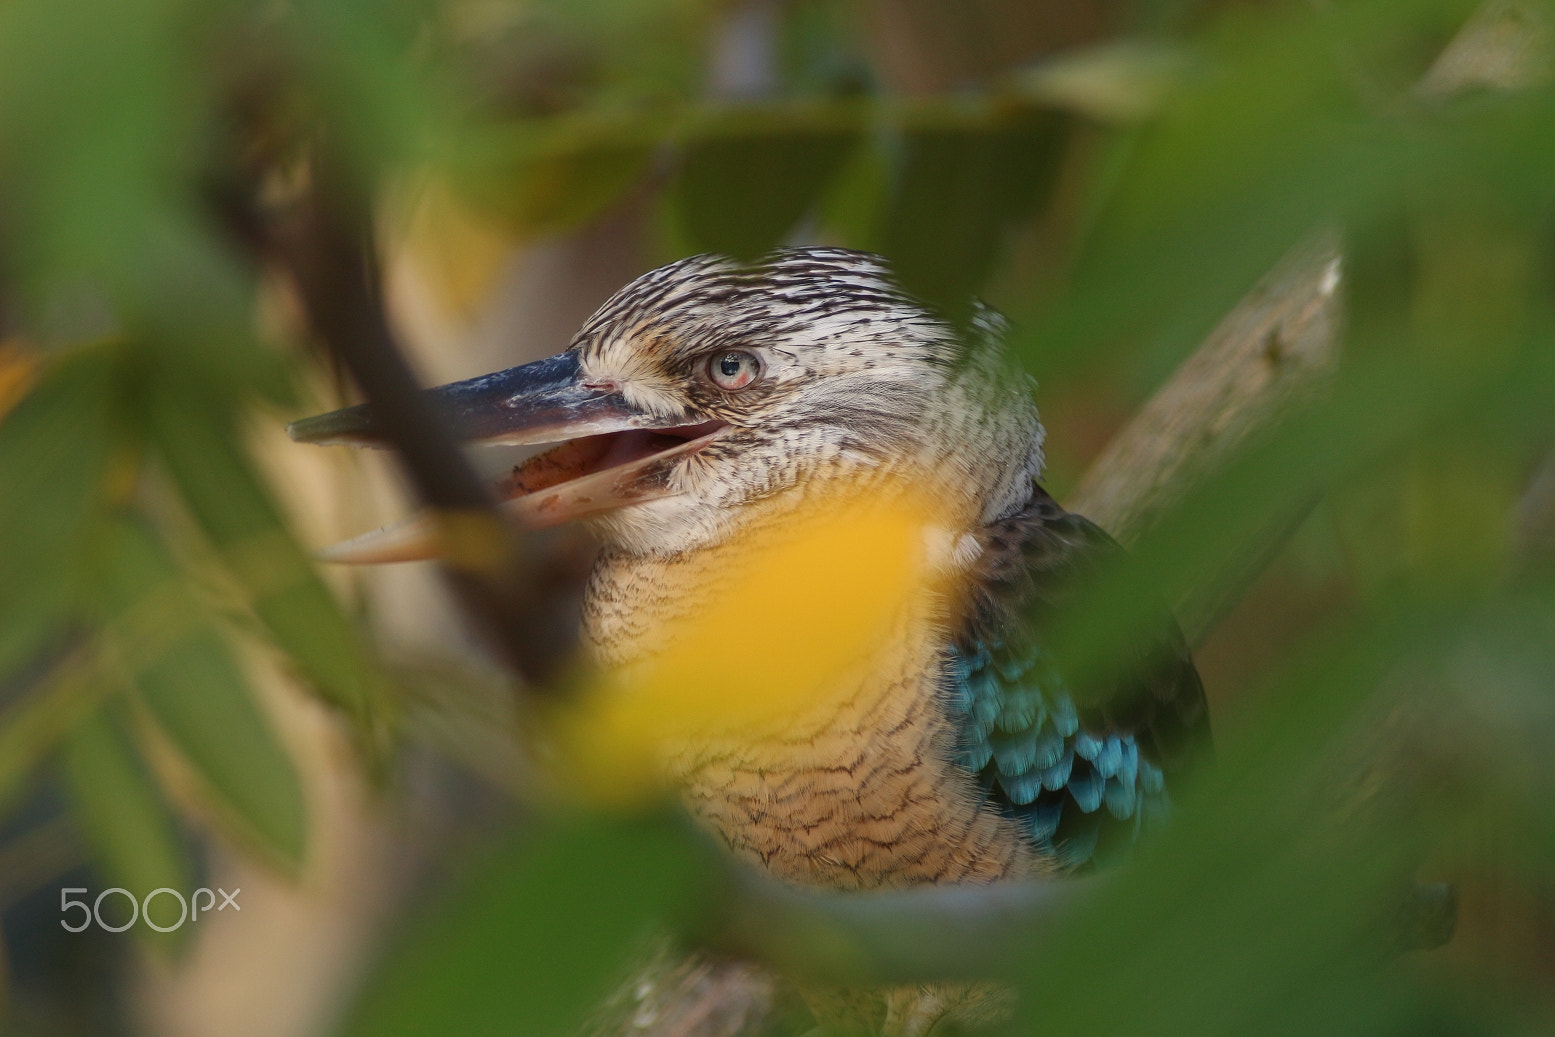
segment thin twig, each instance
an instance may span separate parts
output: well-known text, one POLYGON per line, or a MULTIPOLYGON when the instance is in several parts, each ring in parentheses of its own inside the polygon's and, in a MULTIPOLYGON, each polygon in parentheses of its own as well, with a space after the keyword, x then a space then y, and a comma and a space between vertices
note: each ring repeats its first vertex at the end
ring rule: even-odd
POLYGON ((530 689, 543 686, 563 654, 538 632, 551 628, 542 618, 547 603, 530 590, 528 545, 501 514, 492 495, 462 453, 452 433, 427 402, 388 322, 366 209, 354 193, 318 172, 289 218, 277 220, 261 211, 255 190, 222 190, 217 202, 233 235, 289 273, 313 332, 355 381, 417 494, 438 520, 445 553, 445 573, 470 620, 488 635, 488 643, 530 689))

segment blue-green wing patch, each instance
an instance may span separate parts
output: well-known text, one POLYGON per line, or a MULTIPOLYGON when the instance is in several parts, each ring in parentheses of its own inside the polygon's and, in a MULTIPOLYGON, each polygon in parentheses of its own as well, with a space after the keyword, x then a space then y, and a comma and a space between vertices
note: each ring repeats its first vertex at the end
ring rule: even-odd
POLYGON ((1138 654, 1138 667, 1123 675, 1112 701, 1089 703, 1082 710, 1043 636, 1080 582, 1104 558, 1119 556, 1121 548, 1093 523, 1065 512, 1038 486, 1023 511, 988 528, 962 623, 949 653, 945 682, 947 711, 957 730, 956 762, 974 774, 992 799, 1023 824, 1038 848, 1078 867, 1126 849, 1170 812, 1169 779, 1208 741, 1207 717, 1202 686, 1174 621, 1163 605, 1159 638, 1138 654))

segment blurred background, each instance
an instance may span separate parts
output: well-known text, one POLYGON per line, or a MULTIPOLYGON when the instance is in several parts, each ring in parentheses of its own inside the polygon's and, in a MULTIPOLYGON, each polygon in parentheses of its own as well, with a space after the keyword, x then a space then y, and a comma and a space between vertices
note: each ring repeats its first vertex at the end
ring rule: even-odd
MULTIPOLYGON (((1011 348, 1039 381, 1053 495, 1103 522, 1136 553, 1139 577, 1177 603, 1210 696, 1219 754, 1158 844, 1013 967, 1025 1006, 1010 1028, 1043 1033, 1546 1033, 1555 1031, 1555 181, 1555 12, 1537 0, 7 0, 0 4, 0 996, 5 1032, 40 1034, 568 1033, 623 978, 645 932, 685 927, 709 862, 672 820, 556 821, 522 742, 528 700, 427 563, 351 572, 315 567, 307 552, 399 517, 416 503, 391 455, 293 446, 285 422, 360 398, 306 303, 310 240, 370 241, 371 264, 338 283, 378 301, 423 383, 440 383, 553 354, 612 292, 648 268, 701 251, 751 257, 780 244, 830 243, 885 253, 909 288, 955 319, 979 295, 1013 318, 1011 348), (63 929, 61 890, 241 889, 238 904, 174 928, 63 929), (1458 930, 1443 948, 1400 955, 1375 951, 1375 923, 1409 881, 1454 883, 1458 930)), ((529 587, 564 643, 594 546, 581 530, 535 537, 529 587)), ((777 1007, 765 1032, 801 1032, 811 1023, 777 1007)), ((515 459, 494 449, 471 458, 493 476, 515 459)), ((178 905, 167 897, 146 910, 170 928, 178 905)), ((130 908, 109 897, 101 916, 120 926, 130 908)), ((1106 609, 1085 629, 1110 636, 1106 609)))

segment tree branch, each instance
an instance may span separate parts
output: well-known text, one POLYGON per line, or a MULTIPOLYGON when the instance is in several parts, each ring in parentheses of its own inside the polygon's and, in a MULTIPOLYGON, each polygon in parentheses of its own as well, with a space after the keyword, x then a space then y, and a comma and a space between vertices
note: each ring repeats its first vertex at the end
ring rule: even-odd
MULTIPOLYGON (((1093 520, 1127 547, 1250 437, 1270 427, 1319 392, 1337 368, 1339 349, 1341 259, 1337 231, 1325 230, 1292 251, 1230 313, 1104 450, 1067 506, 1093 520)), ((1223 572, 1210 574, 1186 599, 1173 603, 1190 644, 1203 640, 1307 512, 1305 507, 1291 514, 1271 516, 1263 534, 1234 553, 1223 572)))
POLYGON ((545 636, 544 611, 550 604, 532 590, 531 562, 524 539, 500 512, 493 497, 460 450, 457 440, 426 400, 387 320, 366 208, 352 192, 319 172, 285 220, 265 212, 257 201, 262 171, 218 192, 217 207, 236 238, 289 273, 313 332, 356 382, 416 492, 435 517, 443 543, 445 574, 470 620, 487 635, 487 643, 531 689, 542 685, 565 654, 565 646, 545 636))

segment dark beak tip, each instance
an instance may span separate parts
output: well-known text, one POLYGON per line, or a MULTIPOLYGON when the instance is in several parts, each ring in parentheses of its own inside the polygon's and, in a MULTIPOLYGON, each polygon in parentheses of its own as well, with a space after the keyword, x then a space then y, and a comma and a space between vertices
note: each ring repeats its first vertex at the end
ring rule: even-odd
POLYGON ((320 445, 329 439, 329 428, 321 419, 330 417, 333 415, 319 415, 289 422, 286 427, 287 435, 293 442, 320 445))
POLYGON ((351 444, 356 445, 372 445, 375 437, 375 431, 369 414, 363 406, 358 405, 323 414, 297 419, 286 426, 287 435, 295 442, 316 445, 351 444))
MULTIPOLYGON (((628 426, 627 406, 620 396, 580 384, 578 354, 568 351, 546 359, 422 391, 423 396, 460 440, 467 442, 541 443, 628 426), (513 438, 514 432, 535 432, 531 438, 513 438), (554 431, 567 433, 556 439, 540 438, 554 431)), ((293 442, 321 445, 343 444, 360 447, 383 446, 381 431, 367 405, 358 405, 323 414, 299 419, 287 425, 287 433, 293 442)))

